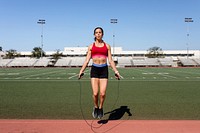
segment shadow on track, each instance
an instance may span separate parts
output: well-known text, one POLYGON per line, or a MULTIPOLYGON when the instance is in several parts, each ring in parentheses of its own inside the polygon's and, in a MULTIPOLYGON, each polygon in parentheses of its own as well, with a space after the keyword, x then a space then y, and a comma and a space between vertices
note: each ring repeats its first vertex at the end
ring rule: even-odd
POLYGON ((131 115, 132 117, 132 113, 131 113, 129 108, 127 107, 129 106, 122 106, 118 108, 108 112, 104 113, 104 115, 108 115, 109 113, 109 117, 106 119, 100 120, 99 119, 98 124, 106 124, 111 120, 120 120, 125 114, 126 112, 130 118, 131 115))

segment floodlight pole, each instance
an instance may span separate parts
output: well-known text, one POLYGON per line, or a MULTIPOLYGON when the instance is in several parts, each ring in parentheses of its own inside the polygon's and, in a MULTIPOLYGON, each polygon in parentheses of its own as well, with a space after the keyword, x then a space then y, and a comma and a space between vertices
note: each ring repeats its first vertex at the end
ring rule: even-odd
POLYGON ((41 38, 41 59, 43 55, 43 25, 45 24, 45 20, 43 19, 39 19, 37 23, 42 25, 41 38))
POLYGON ((186 42, 187 48, 187 59, 189 55, 189 24, 188 23, 193 22, 192 18, 185 18, 185 22, 187 23, 187 43, 186 42))
MULTIPOLYGON (((115 50, 115 33, 113 28, 113 56, 114 58, 115 50)), ((110 19, 110 23, 113 24, 117 24, 118 20, 119 19, 110 19)))

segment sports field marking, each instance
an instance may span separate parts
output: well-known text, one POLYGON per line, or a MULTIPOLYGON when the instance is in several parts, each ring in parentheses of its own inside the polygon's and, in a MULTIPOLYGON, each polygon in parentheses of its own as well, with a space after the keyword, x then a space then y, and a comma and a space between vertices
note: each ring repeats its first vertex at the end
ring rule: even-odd
POLYGON ((69 75, 75 75, 77 73, 66 73, 69 75))
MULTIPOLYGON (((79 77, 77 76, 80 74, 72 73, 75 74, 67 79, 71 79, 75 77, 79 77)), ((86 74, 86 72, 90 71, 88 70, 87 70, 83 73, 86 74)), ((70 74, 72 74, 71 72, 70 74)))
POLYGON ((170 73, 163 72, 165 73, 161 72, 157 73, 151 72, 147 73, 143 73, 141 74, 149 75, 156 74, 161 75, 165 75, 170 73))
POLYGON ((71 79, 75 77, 78 77, 79 74, 76 74, 72 76, 67 79, 71 79))
POLYGON ((120 77, 121 79, 125 79, 124 78, 121 74, 120 77))
POLYGON ((171 70, 170 69, 167 71, 170 71, 179 73, 184 74, 182 73, 191 74, 195 74, 200 75, 200 73, 192 72, 185 71, 184 69, 179 69, 183 71, 178 71, 178 69, 174 70, 175 69, 171 70))
POLYGON ((168 75, 161 75, 163 76, 172 78, 176 79, 177 77, 172 76, 168 75))
POLYGON ((4 76, 7 75, 19 75, 19 73, 0 73, 0 75, 4 76))
POLYGON ((60 71, 62 70, 58 71, 53 71, 42 73, 30 75, 25 75, 17 78, 19 79, 27 77, 31 77, 45 75, 55 73, 63 72, 65 70, 60 71))
POLYGON ((45 70, 41 68, 37 68, 31 69, 29 68, 21 69, 10 68, 6 69, 0 69, 0 73, 1 71, 2 70, 4 72, 6 71, 4 70, 9 71, 13 71, 14 69, 15 73, 19 73, 19 75, 26 74, 26 75, 30 73, 35 73, 37 69, 37 73, 39 70, 43 71, 45 70))
POLYGON ((160 75, 164 77, 168 77, 176 79, 178 77, 170 76, 169 73, 165 72, 158 72, 158 73, 146 71, 144 70, 134 69, 142 72, 142 74, 150 74, 154 75, 152 74, 159 75, 160 75))

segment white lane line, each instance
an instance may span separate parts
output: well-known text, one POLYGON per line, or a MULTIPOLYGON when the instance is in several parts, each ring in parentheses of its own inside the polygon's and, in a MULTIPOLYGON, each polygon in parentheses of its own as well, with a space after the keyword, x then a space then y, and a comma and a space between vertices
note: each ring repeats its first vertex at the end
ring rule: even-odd
POLYGON ((63 72, 63 70, 61 71, 54 71, 43 73, 35 74, 31 75, 27 75, 16 78, 19 79, 29 77, 39 76, 44 75, 55 73, 63 72))
MULTIPOLYGON (((68 78, 69 79, 73 79, 71 78, 77 77, 77 79, 79 74, 74 73, 72 73, 76 75, 74 75, 68 78)), ((86 72, 90 71, 88 70, 87 69, 84 73, 86 74, 86 72)), ((73 74, 71 73, 69 73, 71 74, 73 74)))

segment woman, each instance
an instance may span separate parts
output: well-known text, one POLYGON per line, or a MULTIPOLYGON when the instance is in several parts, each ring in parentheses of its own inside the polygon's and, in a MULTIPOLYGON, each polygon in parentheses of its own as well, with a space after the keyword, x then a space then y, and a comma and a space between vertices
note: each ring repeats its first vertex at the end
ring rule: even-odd
POLYGON ((94 33, 95 39, 94 37, 95 42, 88 47, 88 51, 87 54, 86 59, 79 73, 79 78, 81 78, 84 72, 84 71, 88 64, 91 58, 93 62, 90 74, 91 80, 91 84, 93 92, 93 96, 94 106, 92 114, 94 118, 99 118, 100 120, 103 116, 103 104, 105 99, 106 91, 108 80, 108 71, 107 58, 110 65, 115 73, 116 78, 119 78, 120 76, 119 72, 117 70, 114 62, 112 59, 111 53, 111 49, 110 45, 105 43, 102 39, 104 34, 103 30, 101 27, 97 27, 96 29, 95 27, 94 33), (100 101, 98 106, 98 101, 99 91, 100 93, 100 101), (99 90, 100 88, 100 92, 99 90))

